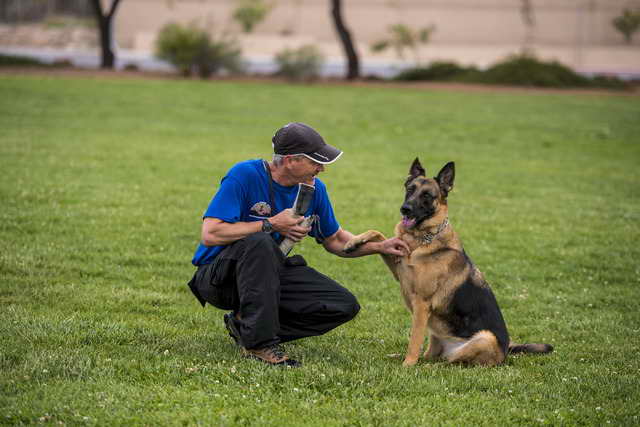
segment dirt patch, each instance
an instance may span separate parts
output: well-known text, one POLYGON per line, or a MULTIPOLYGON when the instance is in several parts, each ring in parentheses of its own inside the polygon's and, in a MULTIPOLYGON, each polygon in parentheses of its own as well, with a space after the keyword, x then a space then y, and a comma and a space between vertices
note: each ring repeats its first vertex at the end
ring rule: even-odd
MULTIPOLYGON (((536 88, 458 83, 432 82, 393 82, 362 80, 348 81, 338 79, 323 79, 310 83, 304 83, 304 85, 319 86, 342 86, 384 88, 397 88, 417 90, 425 90, 482 93, 552 94, 612 96, 640 96, 640 90, 638 86, 626 91, 619 91, 600 89, 568 89, 536 88)), ((0 75, 24 75, 48 77, 73 77, 105 79, 144 79, 167 80, 186 80, 177 74, 162 72, 137 71, 86 69, 71 67, 58 68, 54 67, 0 67, 0 75)), ((212 81, 258 83, 291 84, 283 79, 266 76, 236 76, 232 77, 219 77, 208 79, 212 81)), ((194 80, 201 80, 196 78, 190 78, 194 80)))

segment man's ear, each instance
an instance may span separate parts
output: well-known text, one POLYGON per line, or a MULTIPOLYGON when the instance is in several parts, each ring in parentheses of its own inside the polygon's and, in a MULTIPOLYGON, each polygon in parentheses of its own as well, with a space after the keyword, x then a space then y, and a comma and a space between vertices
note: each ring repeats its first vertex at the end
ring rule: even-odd
POLYGON ((435 179, 438 183, 440 188, 443 192, 445 197, 446 197, 453 187, 455 176, 455 162, 449 162, 442 168, 435 179))
POLYGON ((418 158, 419 157, 416 157, 411 166, 409 172, 409 174, 406 180, 405 185, 406 186, 417 177, 420 176, 426 176, 426 172, 424 168, 422 166, 418 158))

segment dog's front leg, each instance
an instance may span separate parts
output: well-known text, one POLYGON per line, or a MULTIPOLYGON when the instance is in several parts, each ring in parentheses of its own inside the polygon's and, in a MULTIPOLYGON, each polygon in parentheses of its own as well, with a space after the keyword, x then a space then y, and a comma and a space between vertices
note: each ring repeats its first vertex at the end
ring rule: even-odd
POLYGON ((356 236, 355 236, 346 243, 343 249, 344 253, 350 253, 358 249, 362 245, 368 242, 378 242, 386 240, 386 238, 381 232, 374 230, 370 230, 356 236))
MULTIPOLYGON (((386 238, 381 232, 374 230, 370 230, 359 235, 355 236, 345 244, 343 250, 346 254, 352 252, 362 245, 368 242, 380 242, 386 240, 386 238)), ((392 255, 384 254, 380 254, 383 260, 392 273, 395 279, 399 280, 397 270, 397 257, 392 255)))
POLYGON ((415 294, 412 299, 412 322, 410 340, 408 346, 407 352, 402 366, 408 367, 416 364, 420 355, 421 349, 424 343, 426 335, 427 323, 430 313, 429 307, 425 300, 415 294))

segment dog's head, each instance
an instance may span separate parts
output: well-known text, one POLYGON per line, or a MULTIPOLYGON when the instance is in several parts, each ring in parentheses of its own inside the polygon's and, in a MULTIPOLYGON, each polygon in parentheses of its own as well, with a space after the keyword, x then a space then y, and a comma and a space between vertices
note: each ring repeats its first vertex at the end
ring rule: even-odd
POLYGON ((412 164, 405 184, 406 192, 405 199, 400 209, 403 218, 401 223, 406 229, 419 228, 424 221, 434 217, 442 212, 446 215, 448 194, 452 189, 455 176, 455 166, 454 162, 447 163, 434 178, 426 178, 426 172, 417 157, 412 164))

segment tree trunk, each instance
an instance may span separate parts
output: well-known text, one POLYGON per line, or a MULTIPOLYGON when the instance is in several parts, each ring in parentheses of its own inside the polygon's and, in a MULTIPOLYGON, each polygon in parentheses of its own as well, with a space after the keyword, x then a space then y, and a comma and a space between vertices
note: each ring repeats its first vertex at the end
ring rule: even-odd
POLYGON ((332 14, 336 30, 338 33, 342 43, 348 63, 348 69, 346 77, 349 81, 358 78, 360 73, 359 68, 359 61, 357 53, 354 48, 351 36, 349 31, 344 24, 341 12, 341 0, 332 0, 332 14))
POLYGON ((100 21, 100 27, 99 29, 100 33, 101 55, 101 68, 109 69, 113 69, 115 61, 115 56, 112 49, 112 42, 110 22, 103 18, 100 21))
POLYGON ((522 54, 527 55, 533 55, 533 49, 535 33, 535 26, 536 24, 533 6, 531 0, 521 0, 521 15, 523 22, 525 26, 525 35, 522 48, 522 54))
POLYGON ((113 0, 109 11, 105 14, 103 11, 100 0, 90 0, 94 8, 96 20, 98 26, 100 38, 101 52, 101 68, 109 69, 113 69, 115 64, 115 55, 112 48, 113 37, 112 34, 112 20, 114 16, 120 0, 113 0))

